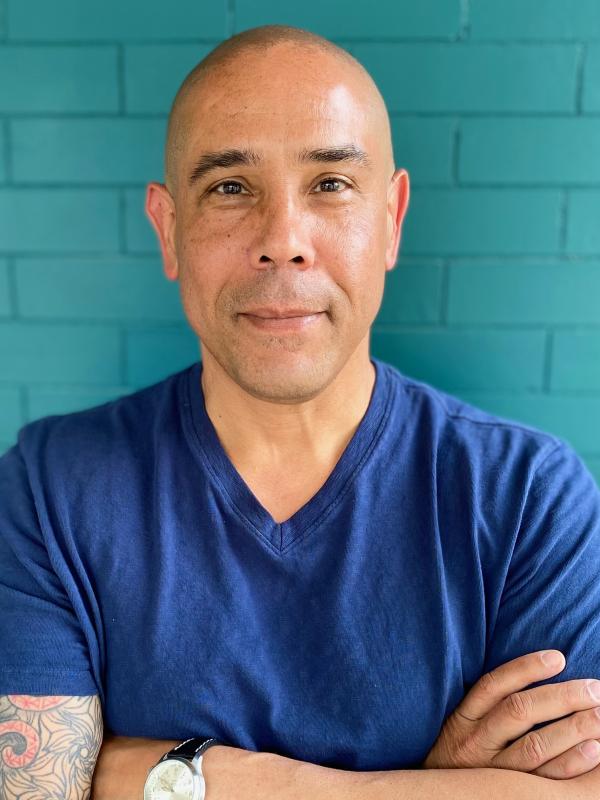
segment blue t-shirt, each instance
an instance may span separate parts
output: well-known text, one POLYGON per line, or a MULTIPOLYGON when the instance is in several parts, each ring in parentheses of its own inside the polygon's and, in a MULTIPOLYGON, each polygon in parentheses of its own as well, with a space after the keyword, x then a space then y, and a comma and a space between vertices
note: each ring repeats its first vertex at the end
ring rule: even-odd
POLYGON ((148 388, 82 412, 45 417, 20 428, 17 442, 0 460, 0 694, 100 694, 106 729, 119 735, 174 739, 209 734, 235 746, 352 770, 417 768, 429 752, 445 720, 480 676, 499 664, 535 650, 557 648, 566 655, 566 670, 544 683, 600 676, 600 493, 594 479, 570 445, 555 436, 485 412, 373 358, 377 378, 368 409, 329 478, 313 498, 284 523, 275 522, 232 466, 203 405, 200 361, 148 388))

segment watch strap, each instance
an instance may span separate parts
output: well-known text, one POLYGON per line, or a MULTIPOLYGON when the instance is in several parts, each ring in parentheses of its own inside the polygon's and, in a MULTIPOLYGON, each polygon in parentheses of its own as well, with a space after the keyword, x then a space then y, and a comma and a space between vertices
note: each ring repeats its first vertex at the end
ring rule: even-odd
POLYGON ((213 737, 208 738, 204 737, 192 737, 177 745, 168 752, 162 757, 161 761, 171 757, 181 757, 192 761, 196 756, 200 755, 211 746, 222 743, 213 737))

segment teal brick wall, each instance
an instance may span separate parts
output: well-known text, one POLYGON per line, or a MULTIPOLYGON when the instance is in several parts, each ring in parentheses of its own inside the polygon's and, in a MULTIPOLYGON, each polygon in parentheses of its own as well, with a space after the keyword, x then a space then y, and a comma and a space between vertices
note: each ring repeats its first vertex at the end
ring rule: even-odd
POLYGON ((170 5, 153 0, 53 0, 0 0, 0 449, 11 445, 21 424, 44 415, 72 411, 101 403, 160 379, 199 358, 198 343, 182 313, 177 287, 163 276, 157 240, 143 212, 145 183, 163 177, 162 149, 168 110, 176 89, 188 70, 222 39, 245 28, 276 22, 306 27, 339 42, 365 64, 381 88, 391 113, 396 164, 410 172, 411 194, 397 267, 387 277, 383 303, 373 329, 372 353, 404 371, 493 412, 554 433, 570 441, 600 481, 600 2, 593 0, 382 0, 376 3, 304 0, 300 5, 270 0, 180 0, 170 5))

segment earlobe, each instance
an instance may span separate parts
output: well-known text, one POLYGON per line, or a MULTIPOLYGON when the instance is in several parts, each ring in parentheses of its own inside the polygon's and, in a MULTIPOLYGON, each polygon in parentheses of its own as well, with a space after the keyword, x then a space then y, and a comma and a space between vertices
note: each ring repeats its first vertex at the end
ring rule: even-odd
POLYGON ((166 277, 170 280, 176 280, 178 276, 178 267, 175 246, 175 210, 173 200, 166 186, 157 182, 151 182, 146 186, 145 212, 157 235, 163 259, 163 267, 166 277))
POLYGON ((410 190, 408 173, 404 168, 397 169, 392 177, 388 195, 387 231, 386 266, 386 270, 390 270, 395 266, 400 242, 402 225, 408 206, 410 190))

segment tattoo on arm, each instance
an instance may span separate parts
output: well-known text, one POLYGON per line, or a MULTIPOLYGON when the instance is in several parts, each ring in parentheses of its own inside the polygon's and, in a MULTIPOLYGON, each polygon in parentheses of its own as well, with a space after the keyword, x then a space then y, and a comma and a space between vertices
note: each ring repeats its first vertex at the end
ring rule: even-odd
POLYGON ((86 696, 54 696, 0 695, 0 799, 5 800, 90 800, 92 777, 103 738, 103 717, 98 695, 86 696))

